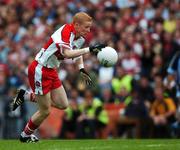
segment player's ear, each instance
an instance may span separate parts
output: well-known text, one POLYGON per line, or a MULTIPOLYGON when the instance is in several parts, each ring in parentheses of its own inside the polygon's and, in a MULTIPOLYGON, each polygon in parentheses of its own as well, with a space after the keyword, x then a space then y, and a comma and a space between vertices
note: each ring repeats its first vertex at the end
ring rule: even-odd
POLYGON ((80 24, 77 22, 74 23, 75 28, 79 28, 80 24))

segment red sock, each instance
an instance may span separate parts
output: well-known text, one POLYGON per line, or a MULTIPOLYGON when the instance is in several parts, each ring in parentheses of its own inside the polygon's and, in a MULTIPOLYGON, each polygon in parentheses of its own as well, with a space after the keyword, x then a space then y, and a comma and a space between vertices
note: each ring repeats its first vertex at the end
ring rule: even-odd
POLYGON ((34 130, 38 128, 38 125, 35 125, 32 121, 31 119, 30 119, 26 126, 24 130, 25 134, 30 135, 34 132, 34 130))

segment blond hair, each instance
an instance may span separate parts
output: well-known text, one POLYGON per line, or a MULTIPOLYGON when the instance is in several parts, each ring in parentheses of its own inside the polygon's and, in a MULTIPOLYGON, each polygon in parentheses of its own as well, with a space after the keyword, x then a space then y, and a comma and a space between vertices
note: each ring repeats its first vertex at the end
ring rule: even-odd
POLYGON ((87 13, 83 12, 80 12, 76 13, 73 17, 73 23, 82 23, 86 21, 92 22, 90 21, 92 21, 92 17, 90 17, 87 13))

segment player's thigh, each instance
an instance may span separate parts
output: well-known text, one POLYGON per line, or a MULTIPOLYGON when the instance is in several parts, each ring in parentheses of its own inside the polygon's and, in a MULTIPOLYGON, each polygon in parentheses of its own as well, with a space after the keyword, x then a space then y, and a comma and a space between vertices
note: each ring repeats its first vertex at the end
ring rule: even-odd
POLYGON ((62 106, 60 107, 65 108, 68 106, 68 100, 67 95, 63 86, 61 85, 60 87, 52 90, 51 93, 51 98, 53 102, 54 103, 58 106, 62 106))
POLYGON ((39 110, 40 111, 45 112, 43 111, 48 111, 49 112, 50 111, 51 103, 51 99, 50 92, 46 93, 48 94, 42 95, 35 95, 35 98, 37 101, 38 106, 39 110))

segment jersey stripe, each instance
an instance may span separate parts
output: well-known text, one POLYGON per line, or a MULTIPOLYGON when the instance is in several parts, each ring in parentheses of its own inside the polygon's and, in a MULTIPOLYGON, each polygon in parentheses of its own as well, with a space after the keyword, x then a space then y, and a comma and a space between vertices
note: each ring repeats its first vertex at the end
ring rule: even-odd
POLYGON ((45 44, 43 48, 46 50, 53 42, 53 40, 50 36, 50 38, 46 44, 45 44))
POLYGON ((70 43, 70 41, 71 29, 70 29, 68 24, 66 24, 62 30, 61 33, 62 41, 66 43, 70 43))

